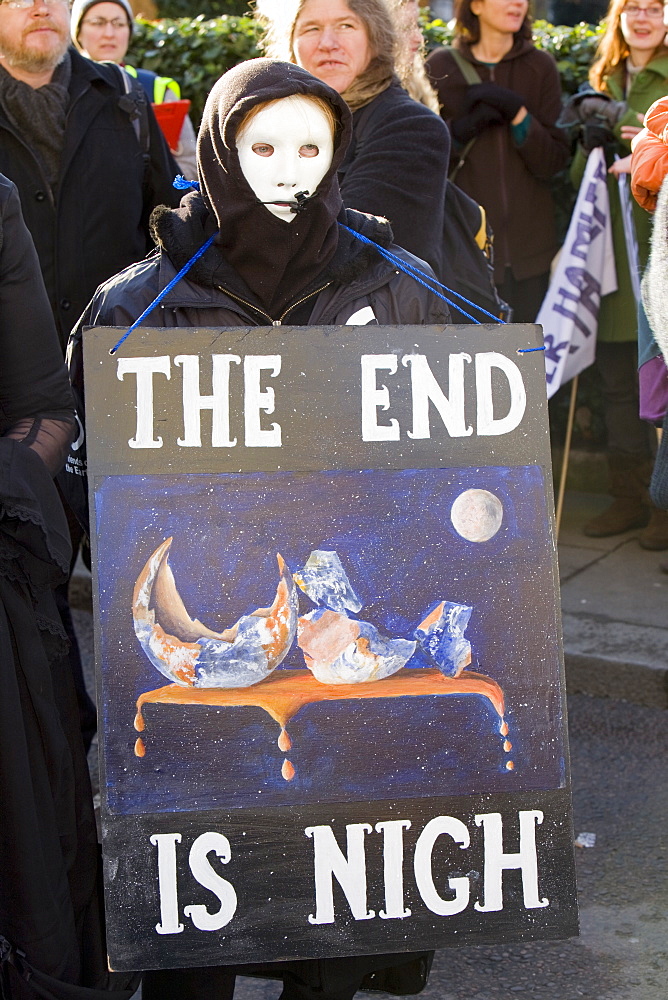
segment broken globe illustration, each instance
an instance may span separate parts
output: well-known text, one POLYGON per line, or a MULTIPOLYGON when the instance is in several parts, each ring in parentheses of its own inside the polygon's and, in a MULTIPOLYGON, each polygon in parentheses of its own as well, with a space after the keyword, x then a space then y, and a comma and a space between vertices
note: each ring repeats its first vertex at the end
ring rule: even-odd
POLYGON ((298 607, 297 592, 292 576, 281 555, 277 554, 279 580, 273 604, 243 616, 232 626, 220 632, 213 631, 199 621, 190 617, 178 592, 168 558, 173 538, 168 538, 155 550, 146 563, 135 584, 132 607, 135 632, 142 648, 152 664, 169 680, 184 687, 211 688, 249 687, 268 677, 287 655, 296 634, 298 607))

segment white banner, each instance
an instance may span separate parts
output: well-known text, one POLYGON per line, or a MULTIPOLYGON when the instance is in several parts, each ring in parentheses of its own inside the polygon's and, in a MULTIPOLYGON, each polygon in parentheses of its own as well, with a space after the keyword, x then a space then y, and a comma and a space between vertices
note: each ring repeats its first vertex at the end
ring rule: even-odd
POLYGON ((595 356, 596 335, 601 297, 617 289, 617 284, 607 184, 607 172, 603 150, 597 147, 590 153, 564 244, 546 296, 536 321, 544 330, 547 394, 550 398, 560 386, 593 363, 595 356))

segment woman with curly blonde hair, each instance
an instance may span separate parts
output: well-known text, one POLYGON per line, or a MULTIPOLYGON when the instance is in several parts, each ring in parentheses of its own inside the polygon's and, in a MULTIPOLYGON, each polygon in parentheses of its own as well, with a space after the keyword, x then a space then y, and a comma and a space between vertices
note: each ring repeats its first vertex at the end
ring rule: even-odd
POLYGON ((424 38, 419 21, 420 5, 417 0, 388 0, 397 36, 397 52, 396 61, 397 73, 404 89, 417 101, 428 107, 437 114, 441 114, 437 95, 427 76, 424 64, 424 59, 426 54, 424 38))

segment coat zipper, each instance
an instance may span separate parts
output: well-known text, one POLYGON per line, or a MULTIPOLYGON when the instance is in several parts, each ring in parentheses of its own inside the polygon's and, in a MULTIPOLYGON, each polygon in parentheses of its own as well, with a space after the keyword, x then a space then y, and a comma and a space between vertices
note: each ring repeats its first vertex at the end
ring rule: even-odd
POLYGON ((240 304, 268 319, 272 326, 281 326, 286 315, 295 308, 325 290, 333 282, 329 281, 326 284, 308 294, 289 306, 283 313, 279 319, 274 319, 267 313, 263 310, 231 292, 221 284, 217 286, 218 289, 240 304))

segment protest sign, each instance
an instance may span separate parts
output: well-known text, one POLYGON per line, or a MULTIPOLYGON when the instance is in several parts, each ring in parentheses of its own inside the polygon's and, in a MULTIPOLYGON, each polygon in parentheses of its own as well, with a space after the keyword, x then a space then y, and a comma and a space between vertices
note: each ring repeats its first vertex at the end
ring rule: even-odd
POLYGON ((138 328, 113 358, 118 329, 93 329, 84 338, 100 731, 102 818, 109 957, 112 969, 160 968, 421 950, 467 942, 563 937, 578 933, 544 367, 538 326, 368 327, 193 330, 138 328))
POLYGON ((546 295, 536 320, 543 328, 545 345, 545 362, 548 398, 552 396, 557 389, 593 363, 595 356, 598 315, 601 297, 617 289, 617 284, 607 183, 607 171, 603 150, 597 147, 589 155, 564 244, 562 248, 546 295))

